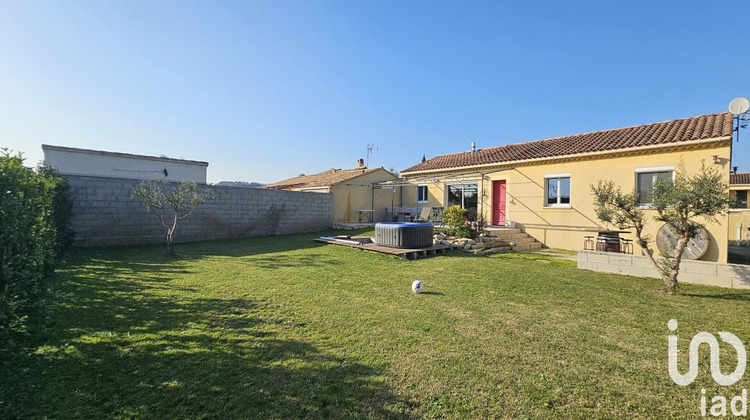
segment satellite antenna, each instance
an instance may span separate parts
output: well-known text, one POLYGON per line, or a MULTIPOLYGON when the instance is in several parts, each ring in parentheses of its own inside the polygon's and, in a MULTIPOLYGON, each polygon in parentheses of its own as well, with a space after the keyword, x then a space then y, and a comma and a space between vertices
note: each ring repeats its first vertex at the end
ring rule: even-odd
POLYGON ((368 143, 367 148, 367 156, 366 154, 367 160, 366 165, 369 169, 369 159, 370 155, 374 153, 374 151, 376 151, 379 149, 370 143, 368 143))
POLYGON ((750 101, 743 97, 739 97, 732 100, 729 105, 729 110, 732 114, 737 115, 746 113, 750 108, 750 101))
POLYGON ((740 128, 746 128, 748 124, 748 120, 750 120, 750 116, 748 114, 748 110, 750 110, 750 102, 747 98, 739 97, 732 100, 729 105, 729 111, 733 114, 734 122, 735 122, 733 131, 737 133, 736 136, 736 142, 740 141, 739 140, 739 132, 740 128))

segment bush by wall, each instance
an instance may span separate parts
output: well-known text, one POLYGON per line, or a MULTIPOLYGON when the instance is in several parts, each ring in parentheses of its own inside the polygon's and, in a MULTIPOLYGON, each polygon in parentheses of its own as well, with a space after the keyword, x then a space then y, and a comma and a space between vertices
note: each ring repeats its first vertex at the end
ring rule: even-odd
POLYGON ((453 205, 444 210, 443 215, 443 222, 449 226, 451 233, 455 233, 457 229, 461 227, 466 226, 466 210, 461 207, 457 205, 453 205))
POLYGON ((0 238, 0 333, 10 330, 23 330, 30 310, 39 299, 44 277, 53 271, 59 256, 72 242, 72 232, 70 228, 70 211, 71 201, 68 184, 51 169, 42 167, 35 171, 24 167, 22 154, 13 155, 4 147, 0 156, 0 238))

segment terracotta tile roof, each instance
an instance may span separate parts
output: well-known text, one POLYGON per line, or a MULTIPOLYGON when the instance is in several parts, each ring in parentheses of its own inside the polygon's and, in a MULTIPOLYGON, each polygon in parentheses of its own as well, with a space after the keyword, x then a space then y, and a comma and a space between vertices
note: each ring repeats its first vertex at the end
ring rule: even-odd
POLYGON ((743 185, 750 184, 750 172, 744 172, 746 173, 742 173, 730 174, 730 185, 743 185))
POLYGON ((625 149, 673 144, 686 141, 731 136, 733 125, 732 114, 725 112, 631 127, 580 134, 481 149, 473 153, 469 151, 438 156, 404 170, 400 173, 407 175, 411 172, 448 169, 452 168, 500 164, 539 159, 562 157, 580 154, 613 151, 625 149))
POLYGON ((327 187, 332 186, 356 177, 379 170, 385 170, 381 167, 376 168, 335 169, 333 169, 310 175, 303 175, 263 186, 262 188, 275 189, 299 189, 306 188, 327 187))

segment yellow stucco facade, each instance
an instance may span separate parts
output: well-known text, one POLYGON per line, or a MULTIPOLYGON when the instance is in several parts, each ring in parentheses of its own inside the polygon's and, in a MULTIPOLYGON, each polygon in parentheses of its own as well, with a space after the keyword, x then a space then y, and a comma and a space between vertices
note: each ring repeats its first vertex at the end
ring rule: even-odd
POLYGON ((381 169, 359 176, 329 187, 334 199, 334 212, 333 219, 334 223, 351 223, 366 222, 370 220, 366 212, 360 213, 360 210, 373 210, 372 220, 376 222, 386 220, 386 207, 391 205, 393 195, 391 190, 373 189, 373 183, 397 179, 394 175, 381 168, 381 169))
MULTIPOLYGON (((493 181, 505 181, 505 219, 512 222, 548 247, 575 250, 582 249, 585 236, 596 235, 593 231, 604 228, 617 228, 605 225, 596 218, 590 186, 601 180, 611 180, 625 191, 630 192, 635 188, 638 174, 656 172, 675 171, 682 161, 689 173, 700 169, 702 159, 709 165, 716 165, 728 183, 730 160, 730 139, 710 141, 679 148, 663 147, 619 154, 615 152, 540 161, 518 162, 505 167, 489 168, 464 168, 460 171, 437 171, 406 175, 414 184, 428 185, 429 203, 417 204, 415 186, 405 191, 405 206, 447 207, 448 201, 448 189, 450 185, 465 184, 476 184, 478 192, 477 206, 483 213, 488 223, 492 223, 493 201, 493 181), (569 183, 569 203, 558 203, 550 206, 547 202, 547 183, 558 178, 567 178, 569 183), (712 156, 718 156, 716 164, 712 156)), ((719 223, 706 223, 710 243, 709 248, 702 260, 726 263, 729 220, 729 216, 720 218, 719 223)), ((663 223, 654 221, 651 217, 656 211, 647 210, 648 220, 646 233, 654 237, 663 223)), ((624 238, 635 239, 634 233, 620 235, 624 238)), ((635 245, 634 253, 640 254, 641 250, 635 245)))
POLYGON ((733 243, 739 240, 744 241, 750 241, 750 209, 733 209, 729 211, 728 222, 728 240, 733 243))
POLYGON ((750 189, 750 185, 742 184, 730 186, 730 195, 734 204, 729 214, 728 223, 729 227, 728 234, 728 240, 733 243, 739 241, 750 241, 750 207, 747 202, 736 201, 736 197, 738 192, 742 193, 746 199, 750 189))

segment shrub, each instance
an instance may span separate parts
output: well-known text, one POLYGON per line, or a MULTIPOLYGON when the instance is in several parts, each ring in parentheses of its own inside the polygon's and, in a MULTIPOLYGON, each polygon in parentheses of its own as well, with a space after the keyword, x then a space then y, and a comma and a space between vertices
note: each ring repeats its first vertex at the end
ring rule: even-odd
POLYGON ((477 231, 473 228, 469 226, 463 226, 456 229, 455 234, 458 237, 473 239, 474 239, 478 236, 477 231))
POLYGON ((24 330, 30 309, 41 299, 42 279, 54 270, 59 256, 72 242, 72 232, 70 228, 70 203, 69 186, 56 172, 49 169, 32 170, 23 166, 22 154, 12 155, 8 148, 2 148, 0 159, 0 233, 0 333, 10 330, 19 331, 24 330))
POLYGON ((55 228, 56 233, 55 250, 55 254, 59 257, 72 247, 74 241, 75 233, 71 226, 73 200, 70 191, 70 186, 67 181, 61 178, 57 169, 45 163, 41 163, 37 168, 37 172, 46 177, 49 182, 53 184, 52 216, 51 220, 55 228))
POLYGON ((455 234, 457 229, 466 225, 466 210, 457 205, 453 205, 443 211, 443 222, 450 227, 450 231, 455 234))

